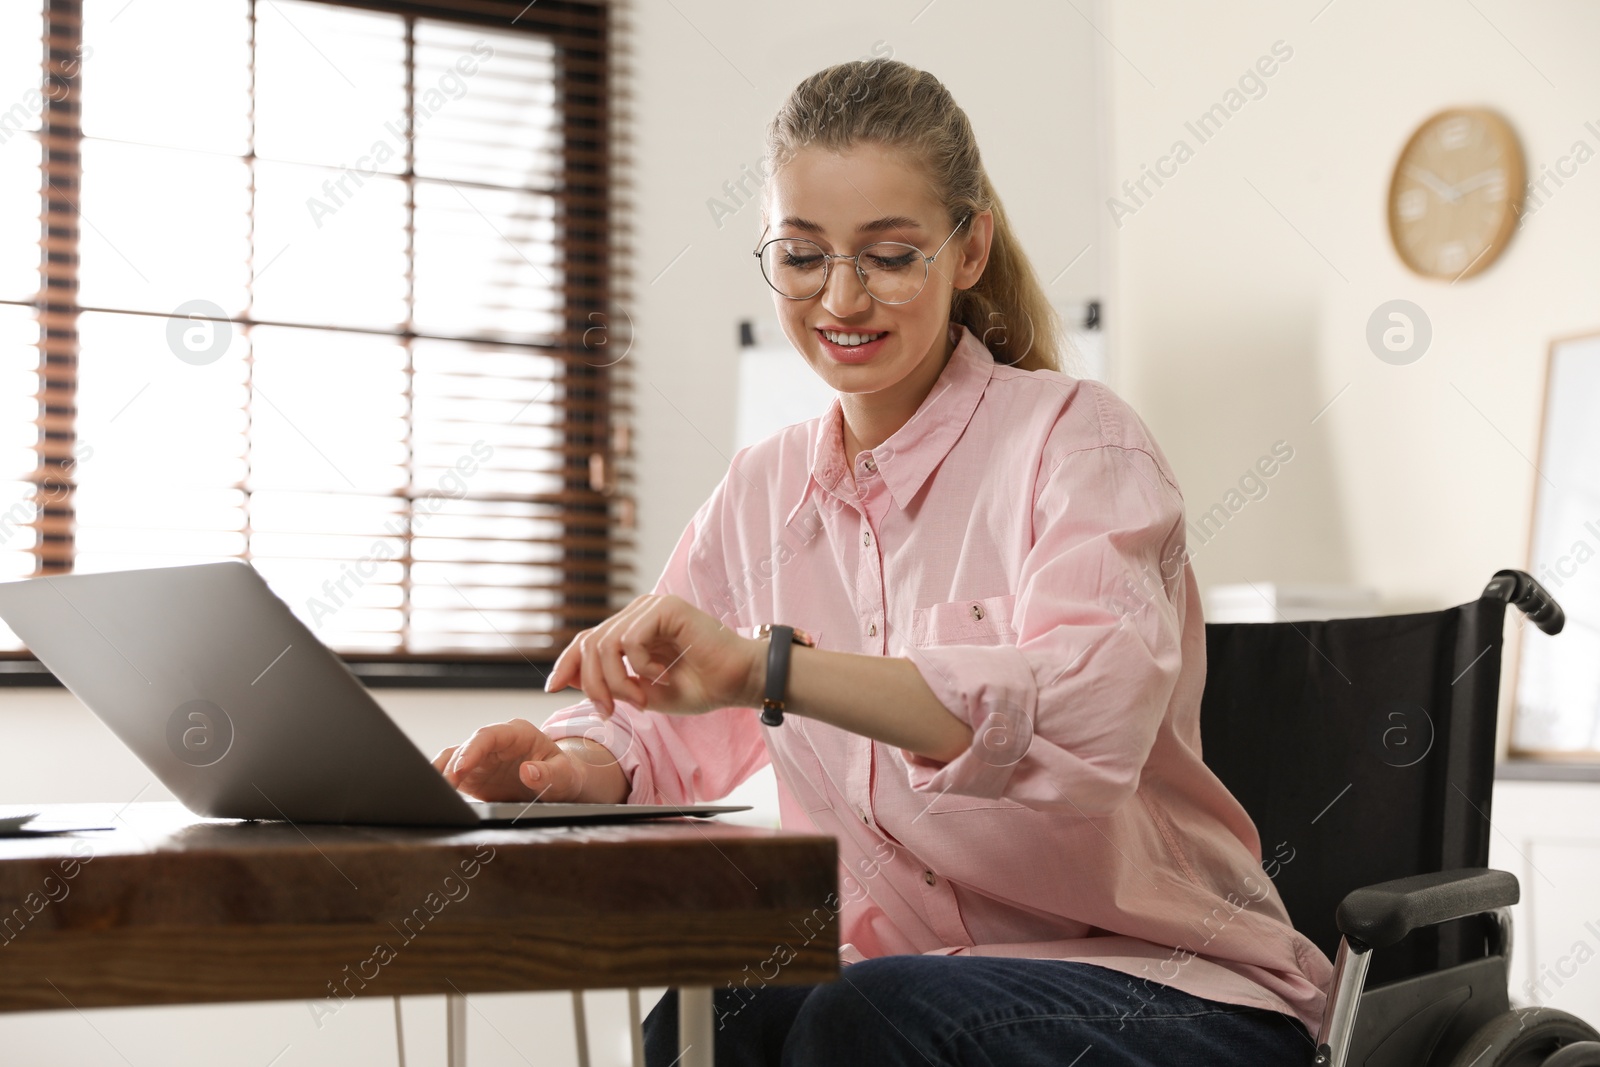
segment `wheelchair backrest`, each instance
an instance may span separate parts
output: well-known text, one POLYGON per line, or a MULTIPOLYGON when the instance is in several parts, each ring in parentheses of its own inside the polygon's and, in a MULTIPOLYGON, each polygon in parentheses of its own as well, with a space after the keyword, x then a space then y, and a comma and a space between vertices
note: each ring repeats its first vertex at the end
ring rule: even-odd
MULTIPOLYGON (((1333 913, 1351 889, 1413 874, 1487 864, 1504 603, 1487 598, 1439 612, 1313 622, 1207 625, 1207 673, 1201 720, 1203 759, 1251 815, 1260 833, 1264 868, 1272 877, 1296 926, 1333 958, 1339 941, 1333 913)), ((1469 920, 1414 934, 1399 946, 1375 954, 1368 982, 1374 985, 1482 956, 1486 923, 1469 920)))

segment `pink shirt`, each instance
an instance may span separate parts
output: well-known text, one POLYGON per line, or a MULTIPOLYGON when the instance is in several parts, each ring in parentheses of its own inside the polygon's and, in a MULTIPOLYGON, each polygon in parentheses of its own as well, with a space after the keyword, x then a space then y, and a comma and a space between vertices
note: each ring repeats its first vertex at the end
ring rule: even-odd
POLYGON ((910 658, 941 702, 975 731, 971 748, 945 764, 792 713, 779 728, 762 727, 753 709, 729 708, 690 718, 643 712, 621 701, 608 728, 587 700, 554 714, 543 728, 554 737, 588 734, 612 749, 631 778, 630 803, 681 803, 717 800, 770 761, 775 768, 783 827, 835 835, 841 856, 840 939, 845 963, 888 954, 936 953, 1078 960, 1126 972, 1136 993, 1142 978, 1211 999, 1297 1015, 1315 1035, 1333 968, 1325 954, 1292 927, 1263 862, 1255 824, 1201 759, 1199 716, 1206 665, 1199 592, 1184 548, 1184 504, 1168 463, 1135 412, 1101 383, 1000 365, 970 332, 956 325, 954 353, 917 413, 885 443, 850 460, 843 454, 841 405, 743 450, 685 531, 654 590, 687 599, 747 635, 760 622, 782 622, 811 631, 824 649, 910 658))

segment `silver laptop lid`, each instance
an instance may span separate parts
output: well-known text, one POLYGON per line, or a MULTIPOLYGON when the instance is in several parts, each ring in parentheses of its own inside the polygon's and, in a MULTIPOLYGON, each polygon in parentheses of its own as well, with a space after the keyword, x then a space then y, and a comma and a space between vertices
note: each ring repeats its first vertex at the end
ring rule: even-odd
POLYGON ((0 582, 0 614, 37 657, 133 751, 187 808, 211 817, 405 825, 476 825, 481 817, 436 771, 337 656, 320 643, 246 562, 223 563, 0 582))

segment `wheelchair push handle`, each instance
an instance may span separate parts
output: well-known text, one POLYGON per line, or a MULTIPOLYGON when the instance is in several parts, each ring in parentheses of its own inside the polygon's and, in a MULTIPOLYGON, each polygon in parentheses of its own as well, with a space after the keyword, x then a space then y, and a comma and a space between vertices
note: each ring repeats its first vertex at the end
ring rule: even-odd
POLYGON ((1496 599, 1516 606, 1542 631, 1550 635, 1558 634, 1563 629, 1565 620, 1564 612, 1551 594, 1532 576, 1520 570, 1506 569, 1497 572, 1485 588, 1482 597, 1496 599))

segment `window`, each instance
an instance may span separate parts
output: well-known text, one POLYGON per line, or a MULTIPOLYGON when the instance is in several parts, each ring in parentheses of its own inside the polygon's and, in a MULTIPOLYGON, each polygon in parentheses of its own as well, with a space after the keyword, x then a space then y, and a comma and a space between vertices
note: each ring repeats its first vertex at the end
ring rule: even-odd
POLYGON ((607 322, 613 291, 607 8, 598 3, 476 4, 470 17, 431 4, 338 4, 312 0, 7 0, 0 11, 0 579, 246 558, 325 643, 352 658, 389 662, 542 662, 611 611, 627 574, 626 384, 607 322))

